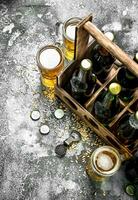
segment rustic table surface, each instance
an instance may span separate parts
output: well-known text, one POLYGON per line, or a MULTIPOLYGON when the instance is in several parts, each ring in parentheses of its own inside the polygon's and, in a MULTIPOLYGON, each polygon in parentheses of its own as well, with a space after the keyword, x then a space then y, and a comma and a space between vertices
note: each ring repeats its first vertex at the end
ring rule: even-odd
POLYGON ((87 15, 92 12, 94 16, 94 23, 100 28, 106 31, 110 30, 114 32, 116 41, 126 52, 132 55, 135 49, 138 48, 138 0, 116 0, 118 1, 110 0, 86 0, 69 0, 71 1, 57 0, 4 0, 0 2, 0 98, 0 150, 1 154, 0 159, 0 200, 93 200, 129 200, 133 199, 124 192, 125 185, 128 183, 124 176, 123 166, 116 175, 106 182, 98 185, 91 181, 87 176, 85 171, 85 167, 87 160, 94 149, 103 144, 101 140, 76 116, 59 100, 54 97, 53 90, 46 90, 44 97, 39 78, 40 74, 37 67, 35 57, 39 48, 45 45, 55 43, 57 40, 55 29, 56 22, 62 22, 71 17, 77 16, 82 17, 87 15), (57 144, 61 144, 69 135, 72 130, 78 130, 82 136, 82 140, 68 149, 65 157, 61 159, 56 156, 54 151, 57 144), (40 120, 36 121, 32 121, 30 117, 30 112, 35 109, 39 110, 41 115, 40 120), (48 125, 50 129, 49 135, 44 136, 40 135, 39 128, 44 123, 48 125), (62 108, 66 115, 61 119, 56 119, 54 113, 57 108, 62 108))

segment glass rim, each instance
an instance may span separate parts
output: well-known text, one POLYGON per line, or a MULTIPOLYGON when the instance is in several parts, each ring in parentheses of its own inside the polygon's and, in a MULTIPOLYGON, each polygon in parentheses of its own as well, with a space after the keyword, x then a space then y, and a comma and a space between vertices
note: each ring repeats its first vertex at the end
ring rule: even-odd
POLYGON ((36 61, 39 68, 47 71, 52 71, 56 69, 60 66, 64 59, 64 56, 62 51, 61 48, 58 47, 58 46, 51 44, 50 45, 46 45, 40 48, 37 52, 36 57, 36 61), (40 54, 45 50, 47 49, 54 49, 58 52, 60 56, 60 60, 58 64, 58 66, 57 64, 54 68, 50 69, 46 68, 46 65, 45 67, 41 64, 40 59, 40 54))
POLYGON ((106 177, 111 176, 120 168, 121 162, 121 157, 119 153, 114 147, 108 146, 102 146, 98 148, 94 150, 94 151, 91 156, 91 164, 94 168, 94 170, 98 175, 103 176, 108 176, 106 177), (110 149, 111 154, 113 150, 114 157, 115 156, 117 161, 116 162, 115 166, 111 170, 103 172, 97 168, 96 164, 95 163, 96 156, 102 151, 100 150, 108 150, 110 149))
MULTIPOLYGON (((69 37, 67 36, 66 32, 67 24, 72 20, 74 20, 75 22, 75 20, 79 22, 75 24, 77 24, 83 19, 79 17, 73 17, 71 18, 70 18, 63 23, 63 36, 69 40, 69 41, 73 42, 76 40, 73 40, 69 37)), ((72 24, 71 22, 70 24, 72 24)))

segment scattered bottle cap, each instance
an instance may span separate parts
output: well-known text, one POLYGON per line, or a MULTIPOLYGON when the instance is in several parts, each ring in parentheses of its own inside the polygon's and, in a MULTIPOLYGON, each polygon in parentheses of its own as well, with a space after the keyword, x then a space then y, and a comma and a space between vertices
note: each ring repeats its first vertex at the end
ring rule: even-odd
POLYGON ((64 111, 61 109, 57 109, 54 114, 57 119, 59 119, 63 118, 64 114, 64 111))
POLYGON ((138 111, 136 111, 135 116, 138 121, 138 111))
POLYGON ((41 125, 40 129, 39 130, 42 135, 47 135, 49 132, 49 127, 46 125, 41 125))
POLYGON ((135 186, 134 186, 130 184, 126 186, 126 193, 131 196, 135 196, 134 195, 136 191, 136 190, 135 186))
POLYGON ((32 111, 30 116, 32 120, 36 121, 40 119, 40 112, 37 110, 33 110, 35 111, 32 111))
POLYGON ((60 158, 65 156, 67 148, 64 144, 59 144, 61 145, 57 145, 55 149, 55 152, 58 157, 60 157, 60 158))

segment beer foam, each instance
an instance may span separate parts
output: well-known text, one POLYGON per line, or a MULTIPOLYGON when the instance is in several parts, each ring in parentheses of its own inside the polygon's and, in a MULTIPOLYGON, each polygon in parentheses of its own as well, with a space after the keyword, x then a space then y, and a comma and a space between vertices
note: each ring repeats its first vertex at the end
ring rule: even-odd
POLYGON ((113 168, 114 164, 110 156, 102 153, 101 152, 98 156, 97 163, 98 168, 102 168, 101 169, 106 171, 108 170, 111 170, 113 168))
POLYGON ((60 62, 61 57, 60 56, 59 52, 55 49, 50 48, 52 49, 47 49, 43 51, 40 55, 40 62, 42 65, 44 67, 48 69, 54 69, 60 62))
POLYGON ((71 25, 67 26, 66 30, 66 34, 70 39, 75 40, 75 33, 76 25, 71 25))

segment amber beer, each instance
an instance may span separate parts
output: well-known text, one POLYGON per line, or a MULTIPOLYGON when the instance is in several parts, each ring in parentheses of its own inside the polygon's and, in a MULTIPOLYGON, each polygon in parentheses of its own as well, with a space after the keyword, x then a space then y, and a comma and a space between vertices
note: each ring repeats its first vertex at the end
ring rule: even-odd
POLYGON ((66 59, 71 60, 75 59, 74 58, 74 53, 75 37, 76 26, 80 21, 82 19, 75 17, 77 18, 71 18, 64 23, 63 28, 63 48, 64 54, 66 58, 66 59))
POLYGON ((61 50, 61 49, 54 45, 48 45, 43 47, 37 52, 36 61, 37 59, 37 64, 41 73, 41 82, 43 86, 50 87, 54 87, 54 86, 56 82, 56 77, 61 71, 63 67, 64 62, 63 58, 63 54, 61 50))
POLYGON ((116 172, 119 168, 121 164, 121 161, 120 156, 117 150, 110 146, 103 146, 98 148, 97 148, 92 154, 88 163, 87 168, 86 166, 86 171, 88 175, 92 180, 97 181, 104 181, 106 178, 111 176, 116 173, 116 172))

